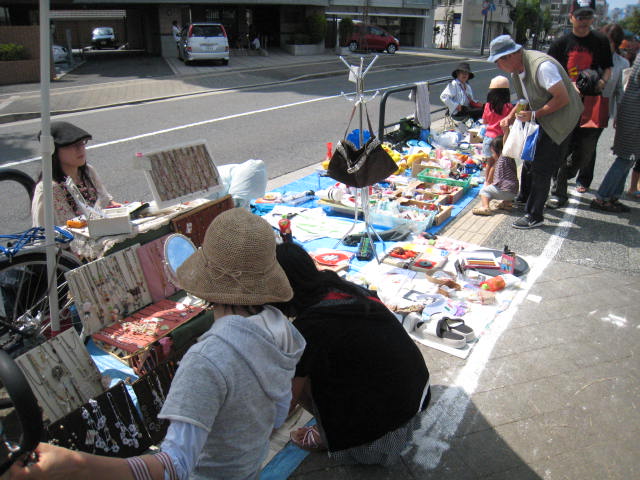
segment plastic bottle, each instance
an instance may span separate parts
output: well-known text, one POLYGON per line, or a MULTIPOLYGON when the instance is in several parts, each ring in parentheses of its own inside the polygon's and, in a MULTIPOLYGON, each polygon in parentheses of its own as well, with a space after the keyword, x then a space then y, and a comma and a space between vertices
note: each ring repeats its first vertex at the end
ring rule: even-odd
POLYGON ((528 105, 528 101, 525 99, 519 99, 517 103, 516 114, 524 110, 528 110, 529 106, 528 105))
POLYGON ((278 224, 282 241, 286 243, 292 242, 291 223, 287 215, 283 215, 281 219, 279 220, 278 224))

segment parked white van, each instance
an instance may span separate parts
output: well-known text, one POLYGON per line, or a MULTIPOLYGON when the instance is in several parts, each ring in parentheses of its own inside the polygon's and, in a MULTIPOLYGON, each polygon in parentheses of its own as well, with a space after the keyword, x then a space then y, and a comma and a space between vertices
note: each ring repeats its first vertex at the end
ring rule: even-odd
POLYGON ((202 60, 219 60, 223 65, 227 65, 229 61, 229 44, 226 32, 222 24, 214 23, 192 23, 182 28, 180 40, 178 44, 179 58, 187 64, 193 61, 202 60))

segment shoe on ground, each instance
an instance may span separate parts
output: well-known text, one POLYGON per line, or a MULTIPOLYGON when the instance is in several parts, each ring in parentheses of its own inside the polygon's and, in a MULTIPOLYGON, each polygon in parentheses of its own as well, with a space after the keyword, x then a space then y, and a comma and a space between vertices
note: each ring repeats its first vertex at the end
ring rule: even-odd
POLYGON ((511 211, 513 207, 513 203, 509 202, 502 200, 503 201, 498 201, 496 204, 496 208, 500 210, 509 211, 511 211))
POLYGON ((472 213, 475 215, 484 216, 490 216, 494 213, 488 208, 481 207, 477 207, 472 209, 472 213))
POLYGON ((568 200, 565 198, 558 197, 556 196, 552 196, 547 200, 546 204, 545 204, 547 208, 554 209, 560 208, 566 205, 568 200))
POLYGON ((590 204, 590 208, 610 213, 625 213, 630 211, 631 209, 617 200, 609 202, 601 200, 594 198, 590 204))
POLYGON ((525 215, 517 220, 512 224, 512 227, 518 229, 530 229, 535 228, 544 224, 544 220, 536 220, 532 219, 529 215, 525 215))
POLYGON ((512 202, 512 207, 517 209, 521 209, 525 208, 526 204, 526 200, 514 199, 512 202))
POLYGON ((613 199, 610 203, 616 207, 620 209, 618 210, 623 213, 627 213, 631 211, 630 207, 622 203, 617 199, 613 199))
POLYGON ((577 185, 575 191, 579 194, 587 193, 589 190, 589 188, 581 185, 577 185))

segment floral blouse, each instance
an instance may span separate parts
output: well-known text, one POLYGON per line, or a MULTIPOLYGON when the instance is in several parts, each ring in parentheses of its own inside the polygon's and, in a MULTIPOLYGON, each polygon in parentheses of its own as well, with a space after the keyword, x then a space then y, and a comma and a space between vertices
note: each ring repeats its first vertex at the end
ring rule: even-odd
MULTIPOLYGON (((54 221, 54 225, 65 225, 66 221, 82 214, 78 206, 64 184, 52 181, 53 193, 53 199, 54 221)), ((96 171, 88 163, 86 167, 87 175, 81 184, 77 185, 81 193, 88 205, 103 208, 107 206, 111 202, 113 197, 109 194, 97 175, 96 171)), ((42 180, 36 184, 32 206, 32 220, 33 226, 44 226, 44 206, 43 187, 42 180)))

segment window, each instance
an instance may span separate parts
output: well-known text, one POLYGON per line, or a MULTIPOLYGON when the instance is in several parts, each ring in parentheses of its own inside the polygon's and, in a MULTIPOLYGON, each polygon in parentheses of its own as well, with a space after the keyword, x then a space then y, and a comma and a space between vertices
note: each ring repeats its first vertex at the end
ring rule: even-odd
POLYGON ((197 37, 214 37, 223 36, 222 30, 219 25, 194 25, 192 33, 192 36, 197 37))

